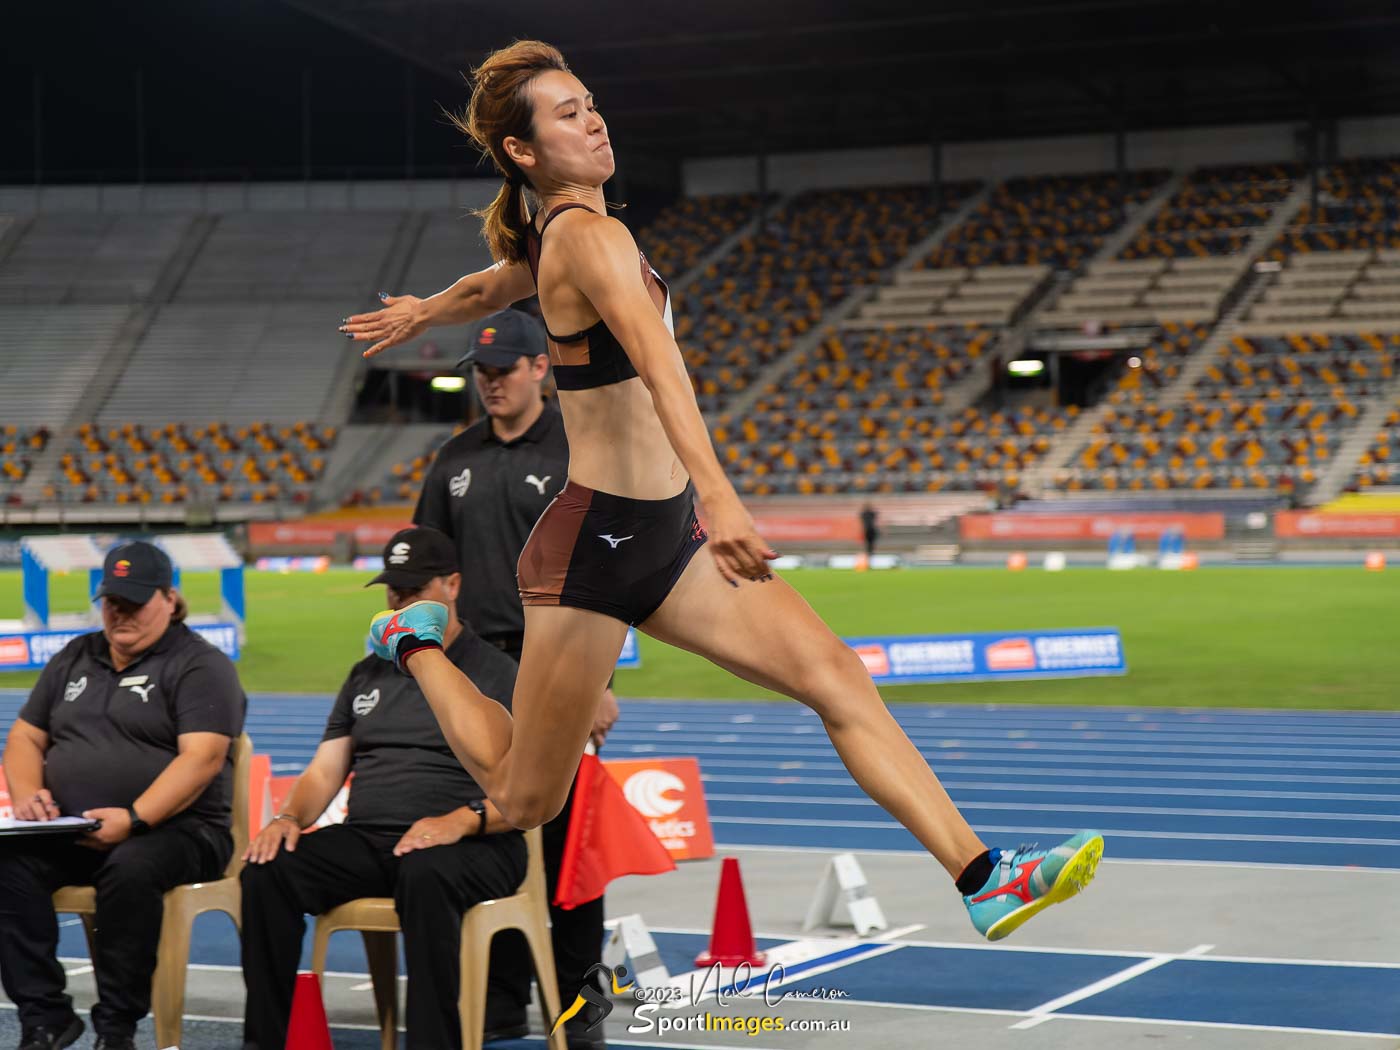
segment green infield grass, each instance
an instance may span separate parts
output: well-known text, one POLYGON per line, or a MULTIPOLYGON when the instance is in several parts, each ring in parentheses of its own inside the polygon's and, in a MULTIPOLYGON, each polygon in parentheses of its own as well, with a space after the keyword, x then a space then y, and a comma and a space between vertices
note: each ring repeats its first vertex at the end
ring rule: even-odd
MULTIPOLYGON (((1217 568, 1185 573, 1075 569, 1056 574, 989 569, 909 570, 866 573, 800 569, 784 574, 840 634, 847 636, 1114 626, 1122 630, 1129 671, 1124 677, 1045 681, 904 686, 884 689, 887 699, 947 702, 1310 708, 1400 709, 1400 574, 1348 568, 1217 568)), ((360 586, 369 574, 333 571, 323 575, 248 573, 249 640, 239 666, 247 690, 333 693, 352 662, 361 657, 368 618, 382 607, 383 589, 360 586)), ((772 696, 697 658, 643 637, 641 670, 618 672, 615 688, 622 697, 743 698, 772 696)), ((217 586, 213 574, 188 574, 184 589, 196 612, 217 609, 217 586)), ((74 612, 82 607, 85 580, 56 576, 52 589, 55 609, 74 612)), ((0 618, 20 617, 20 576, 0 573, 0 618)), ((2 674, 0 687, 28 686, 36 675, 2 674)))

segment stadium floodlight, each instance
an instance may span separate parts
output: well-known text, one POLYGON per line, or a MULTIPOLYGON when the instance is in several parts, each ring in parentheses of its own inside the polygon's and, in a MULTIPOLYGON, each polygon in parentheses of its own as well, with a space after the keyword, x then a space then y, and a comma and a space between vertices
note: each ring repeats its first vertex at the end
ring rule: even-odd
POLYGON ((1133 356, 1129 358, 1127 363, 1129 368, 1137 369, 1141 367, 1143 362, 1141 358, 1137 356, 1133 356))
POLYGON ((443 392, 459 392, 466 388, 466 378, 459 376, 435 376, 430 383, 432 389, 443 392))
POLYGON ((1031 377, 1041 375, 1046 367, 1042 360, 1022 359, 1011 361, 1007 366, 1007 370, 1010 375, 1021 377, 1031 377))

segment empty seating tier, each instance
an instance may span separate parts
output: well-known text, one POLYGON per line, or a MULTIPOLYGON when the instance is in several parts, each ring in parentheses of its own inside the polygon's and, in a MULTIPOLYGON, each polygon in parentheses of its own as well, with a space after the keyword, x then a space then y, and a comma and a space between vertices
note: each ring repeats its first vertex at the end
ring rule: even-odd
POLYGON ((322 424, 299 422, 284 427, 261 423, 240 427, 223 424, 146 426, 135 424, 107 427, 87 423, 69 436, 60 459, 58 480, 47 488, 43 498, 65 502, 178 503, 197 500, 203 502, 305 502, 325 467, 338 428, 322 424))
POLYGON ((993 265, 1043 265, 1058 269, 1075 269, 1101 246, 1105 238, 1119 227, 1126 216, 1125 207, 1147 200, 1168 177, 1165 171, 1130 172, 1122 182, 1115 174, 1098 174, 1012 178, 997 185, 965 221, 953 230, 919 268, 970 267, 993 265))
MULTIPOLYGON (((763 367, 790 350, 796 341, 819 323, 825 310, 859 287, 879 282, 912 246, 932 232, 939 218, 927 187, 895 187, 883 189, 810 191, 798 195, 768 217, 762 232, 743 238, 731 253, 712 265, 676 298, 676 333, 693 374, 702 408, 712 412, 746 387, 763 367)), ((943 207, 952 209, 976 187, 966 184, 945 186, 943 207)))

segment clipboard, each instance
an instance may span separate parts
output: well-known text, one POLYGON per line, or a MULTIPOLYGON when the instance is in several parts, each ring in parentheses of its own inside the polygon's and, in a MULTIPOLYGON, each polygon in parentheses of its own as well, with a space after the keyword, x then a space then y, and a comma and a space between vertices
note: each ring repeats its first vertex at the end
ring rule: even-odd
POLYGON ((13 818, 0 818, 0 837, 36 835, 77 835, 95 830, 101 826, 100 821, 74 816, 65 816, 46 821, 30 821, 13 818))

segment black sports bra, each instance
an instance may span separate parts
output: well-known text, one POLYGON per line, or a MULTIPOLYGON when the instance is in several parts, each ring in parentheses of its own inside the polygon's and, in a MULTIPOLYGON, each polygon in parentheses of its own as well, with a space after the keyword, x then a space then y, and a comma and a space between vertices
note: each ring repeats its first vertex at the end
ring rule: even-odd
MULTIPOLYGON (((560 390, 582 390, 620 383, 638 375, 631 361, 602 319, 585 330, 566 336, 554 335, 545 325, 556 387, 560 390)), ((667 285, 653 269, 643 253, 639 252, 642 277, 651 298, 667 327, 674 334, 672 312, 667 285)), ((527 236, 527 259, 537 288, 543 233, 554 219, 564 211, 577 208, 593 211, 582 203, 564 203, 551 210, 538 232, 531 218, 527 236)))

